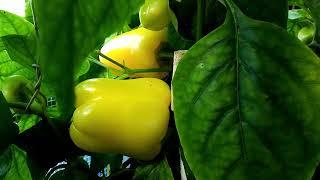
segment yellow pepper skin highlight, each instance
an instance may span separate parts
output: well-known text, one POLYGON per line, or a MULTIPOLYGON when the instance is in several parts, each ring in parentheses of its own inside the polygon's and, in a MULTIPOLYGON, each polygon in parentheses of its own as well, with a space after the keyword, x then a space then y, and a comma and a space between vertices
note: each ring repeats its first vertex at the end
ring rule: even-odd
POLYGON ((98 78, 85 81, 77 85, 75 89, 76 99, 76 109, 72 118, 72 123, 70 127, 70 136, 74 143, 81 149, 91 152, 107 153, 108 152, 123 154, 133 157, 140 160, 151 160, 159 154, 161 147, 161 142, 165 135, 167 130, 169 118, 170 94, 170 88, 164 81, 154 78, 143 78, 127 80, 118 80, 102 78, 98 78))

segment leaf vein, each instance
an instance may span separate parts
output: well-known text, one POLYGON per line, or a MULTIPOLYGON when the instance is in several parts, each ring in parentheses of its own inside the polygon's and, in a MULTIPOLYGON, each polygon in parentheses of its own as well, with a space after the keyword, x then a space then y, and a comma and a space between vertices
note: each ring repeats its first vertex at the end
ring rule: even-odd
POLYGON ((194 97, 192 101, 192 104, 195 105, 203 94, 205 93, 208 88, 208 87, 220 73, 222 73, 231 63, 232 65, 232 62, 228 62, 226 63, 225 63, 219 66, 214 70, 209 73, 208 77, 204 80, 205 84, 201 86, 197 93, 194 97))

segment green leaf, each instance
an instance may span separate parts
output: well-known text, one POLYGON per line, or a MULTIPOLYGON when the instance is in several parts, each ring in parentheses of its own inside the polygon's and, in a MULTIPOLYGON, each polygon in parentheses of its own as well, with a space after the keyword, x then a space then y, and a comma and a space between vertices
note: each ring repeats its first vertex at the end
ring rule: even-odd
POLYGON ((171 23, 168 27, 168 34, 167 32, 168 38, 168 42, 171 48, 175 50, 179 50, 188 49, 194 44, 194 42, 186 39, 181 36, 175 29, 171 23))
POLYGON ((133 179, 136 180, 155 180, 153 179, 162 180, 173 180, 173 176, 169 165, 166 158, 163 158, 162 160, 138 166, 135 171, 135 173, 133 179))
POLYGON ((174 13, 177 19, 178 23, 178 29, 182 36, 188 39, 195 39, 195 23, 196 19, 195 18, 196 13, 197 1, 193 0, 184 0, 180 2, 174 1, 170 1, 170 7, 174 13))
POLYGON ((85 74, 89 71, 91 66, 89 61, 86 59, 81 65, 80 69, 79 70, 76 74, 75 78, 77 81, 79 77, 85 74))
POLYGON ((17 147, 13 145, 9 147, 12 155, 12 159, 10 169, 6 174, 4 178, 4 180, 15 180, 19 179, 24 180, 32 180, 26 160, 26 153, 17 147))
POLYGON ((32 33, 27 36, 25 35, 11 35, 5 36, 1 38, 6 50, 9 55, 11 60, 15 61, 27 68, 28 68, 33 71, 32 64, 36 63, 36 39, 34 33, 32 33))
POLYGON ((173 81, 173 91, 176 125, 186 159, 197 179, 233 180, 262 179, 289 179, 293 180, 310 179, 319 162, 320 142, 320 59, 307 47, 280 27, 270 23, 251 19, 246 16, 229 0, 226 2, 228 9, 227 17, 223 25, 196 43, 185 55, 178 66, 173 81))
POLYGON ((10 35, 28 35, 34 31, 34 28, 32 24, 21 17, 17 15, 1 10, 0 11, 0 25, 1 23, 0 30, 0 37, 10 35))
POLYGON ((16 62, 11 60, 6 50, 1 50, 1 46, 2 42, 0 39, 0 88, 1 90, 3 79, 5 78, 12 75, 22 75, 26 77, 26 78, 30 80, 34 80, 34 72, 29 69, 24 67, 16 62))
POLYGON ((288 0, 288 3, 289 5, 298 6, 302 8, 304 5, 304 0, 288 0))
POLYGON ((298 36, 299 31, 304 27, 308 26, 306 27, 314 26, 313 23, 312 17, 309 14, 305 9, 292 9, 294 10, 289 10, 288 16, 287 31, 291 34, 295 36, 298 36))
POLYGON ((308 12, 304 9, 292 9, 294 10, 289 10, 288 13, 288 19, 291 20, 300 19, 300 18, 304 19, 308 18, 311 19, 311 17, 308 12))
POLYGON ((14 141, 18 133, 18 128, 16 124, 14 124, 14 121, 12 113, 11 113, 8 105, 1 91, 0 92, 0 118, 1 116, 0 123, 0 155, 10 144, 14 143, 14 141))
POLYGON ((91 161, 90 170, 92 173, 97 175, 100 174, 105 177, 109 176, 112 173, 117 171, 121 169, 122 162, 123 156, 118 154, 114 154, 108 153, 110 154, 92 154, 91 157, 91 161))
POLYGON ((33 23, 33 17, 31 5, 32 0, 25 0, 25 19, 30 22, 33 23))
POLYGON ((4 179, 5 176, 10 169, 12 160, 12 152, 10 148, 9 147, 6 151, 1 154, 0 155, 0 179, 4 179))
POLYGON ((196 179, 187 162, 183 153, 183 150, 181 150, 180 152, 181 156, 180 154, 181 158, 181 163, 183 163, 183 164, 185 175, 187 178, 187 180, 196 180, 196 179))
POLYGON ((132 13, 136 12, 144 0, 133 0, 129 1, 125 0, 100 0, 86 1, 82 0, 78 1, 68 1, 62 0, 48 1, 34 0, 34 12, 37 19, 37 24, 39 28, 39 51, 40 65, 42 70, 44 81, 48 82, 52 89, 56 92, 57 104, 59 108, 63 113, 63 120, 68 121, 72 113, 74 97, 73 92, 73 79, 74 75, 78 70, 81 63, 87 56, 91 52, 109 35, 121 29, 127 21, 129 21, 132 13))
POLYGON ((203 22, 205 25, 205 27, 203 29, 205 35, 209 33, 213 30, 220 26, 224 22, 226 11, 225 6, 218 0, 205 0, 206 6, 204 9, 204 18, 203 22))
POLYGON ((288 1, 286 0, 258 0, 260 1, 254 0, 234 0, 234 1, 243 12, 245 14, 250 17, 254 19, 271 22, 276 24, 285 28, 287 26, 288 8, 288 1))
POLYGON ((320 1, 318 0, 305 0, 305 4, 307 8, 308 7, 311 12, 311 14, 315 21, 316 27, 316 34, 315 38, 318 43, 320 43, 320 1))
POLYGON ((40 121, 40 118, 38 116, 34 115, 22 115, 19 119, 18 121, 19 131, 21 133, 28 129, 29 129, 35 125, 40 121))
POLYGON ((19 44, 14 44, 13 41, 6 41, 6 43, 2 42, 2 38, 7 38, 6 36, 10 36, 8 39, 14 35, 20 35, 25 38, 28 37, 34 33, 34 29, 33 24, 27 21, 23 18, 14 14, 4 11, 0 10, 0 37, 0 88, 2 87, 1 83, 5 77, 12 75, 17 74, 23 75, 29 79, 33 79, 34 73, 28 69, 17 63, 21 60, 20 59, 15 62, 11 60, 10 56, 15 58, 13 53, 11 52, 15 51, 15 48, 21 49, 19 44), (10 57, 7 51, 7 46, 10 44, 9 51, 10 57))

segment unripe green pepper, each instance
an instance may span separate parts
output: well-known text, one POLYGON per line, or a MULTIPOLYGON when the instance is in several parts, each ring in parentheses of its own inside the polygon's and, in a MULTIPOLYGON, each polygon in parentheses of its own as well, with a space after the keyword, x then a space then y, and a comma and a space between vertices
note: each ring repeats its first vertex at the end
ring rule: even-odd
MULTIPOLYGON (((156 55, 159 49, 161 43, 167 41, 167 31, 166 29, 159 31, 153 31, 143 28, 138 28, 127 32, 115 37, 104 45, 100 52, 107 56, 131 69, 149 69, 160 68, 160 64, 157 59, 156 55)), ((138 73, 133 75, 132 77, 145 77, 162 78, 166 76, 166 73, 160 72, 150 72, 148 73, 138 73)), ((99 58, 101 62, 114 69, 121 70, 121 68, 100 56, 99 58)), ((112 72, 113 74, 120 75, 115 72, 112 72)))
POLYGON ((315 28, 312 26, 308 27, 303 27, 298 33, 298 39, 300 39, 303 43, 307 44, 311 43, 314 37, 315 33, 315 28))
MULTIPOLYGON (((1 90, 3 94, 3 95, 8 103, 28 103, 32 96, 33 96, 34 90, 32 83, 32 82, 27 79, 23 76, 19 75, 8 76, 4 81, 1 90)), ((46 104, 46 102, 44 98, 40 96, 37 96, 31 105, 30 108, 38 112, 43 112, 46 104)))
POLYGON ((150 160, 160 153, 161 143, 166 133, 169 119, 170 92, 170 88, 164 81, 154 78, 143 78, 127 80, 118 80, 102 78, 98 78, 85 81, 77 85, 75 89, 76 99, 76 109, 72 118, 72 123, 70 127, 70 136, 74 143, 80 148, 90 152, 95 152, 104 153, 109 152, 123 154, 133 157, 140 160, 150 160))
POLYGON ((167 27, 170 22, 170 14, 169 1, 167 0, 146 0, 144 5, 140 8, 139 15, 140 22, 142 26, 150 30, 152 30, 157 31, 167 27))

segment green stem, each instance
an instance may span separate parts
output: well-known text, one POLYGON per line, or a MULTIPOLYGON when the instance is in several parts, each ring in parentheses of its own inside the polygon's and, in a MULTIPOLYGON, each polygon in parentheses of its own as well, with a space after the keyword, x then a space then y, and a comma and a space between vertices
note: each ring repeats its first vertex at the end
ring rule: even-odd
MULTIPOLYGON (((28 104, 29 103, 18 102, 14 102, 16 103, 8 103, 9 105, 9 107, 18 109, 25 110, 27 108, 28 104)), ((27 110, 29 111, 25 111, 26 114, 34 114, 39 116, 42 117, 44 116, 44 113, 43 112, 38 110, 31 107, 27 110)))
MULTIPOLYGON (((102 57, 106 59, 112 63, 120 67, 125 70, 125 73, 123 74, 131 75, 136 73, 140 73, 157 72, 166 72, 170 71, 170 68, 168 67, 155 68, 145 69, 131 69, 123 65, 112 59, 111 58, 104 55, 99 51, 96 52, 102 57)), ((89 58, 90 61, 95 63, 108 69, 109 67, 99 61, 89 58)), ((121 77, 120 75, 119 77, 121 77)))
POLYGON ((119 80, 123 80, 129 77, 129 74, 123 74, 119 76, 115 79, 119 80))
POLYGON ((157 72, 168 72, 170 71, 169 67, 160 67, 162 68, 158 68, 142 69, 129 69, 128 72, 129 75, 137 73, 142 73, 157 72))
POLYGON ((34 93, 28 103, 26 107, 25 108, 26 113, 27 112, 31 106, 32 102, 33 103, 37 96, 40 91, 40 89, 36 89, 34 93))
POLYGON ((109 67, 103 63, 102 63, 99 61, 93 58, 88 58, 89 61, 98 65, 107 69, 107 70, 111 70, 118 73, 122 73, 124 72, 110 67, 109 67))
POLYGON ((128 70, 128 68, 122 64, 117 62, 117 61, 114 60, 107 56, 103 54, 99 51, 96 52, 100 55, 98 56, 100 56, 104 58, 114 64, 118 66, 126 71, 128 70))
POLYGON ((196 26, 196 41, 200 40, 202 38, 203 24, 203 11, 204 1, 202 0, 197 0, 197 14, 196 19, 197 17, 196 26))
POLYGON ((36 36, 39 37, 38 25, 37 20, 35 13, 35 9, 33 0, 32 0, 28 2, 30 3, 29 4, 31 8, 32 18, 33 16, 33 22, 35 30, 36 36))

